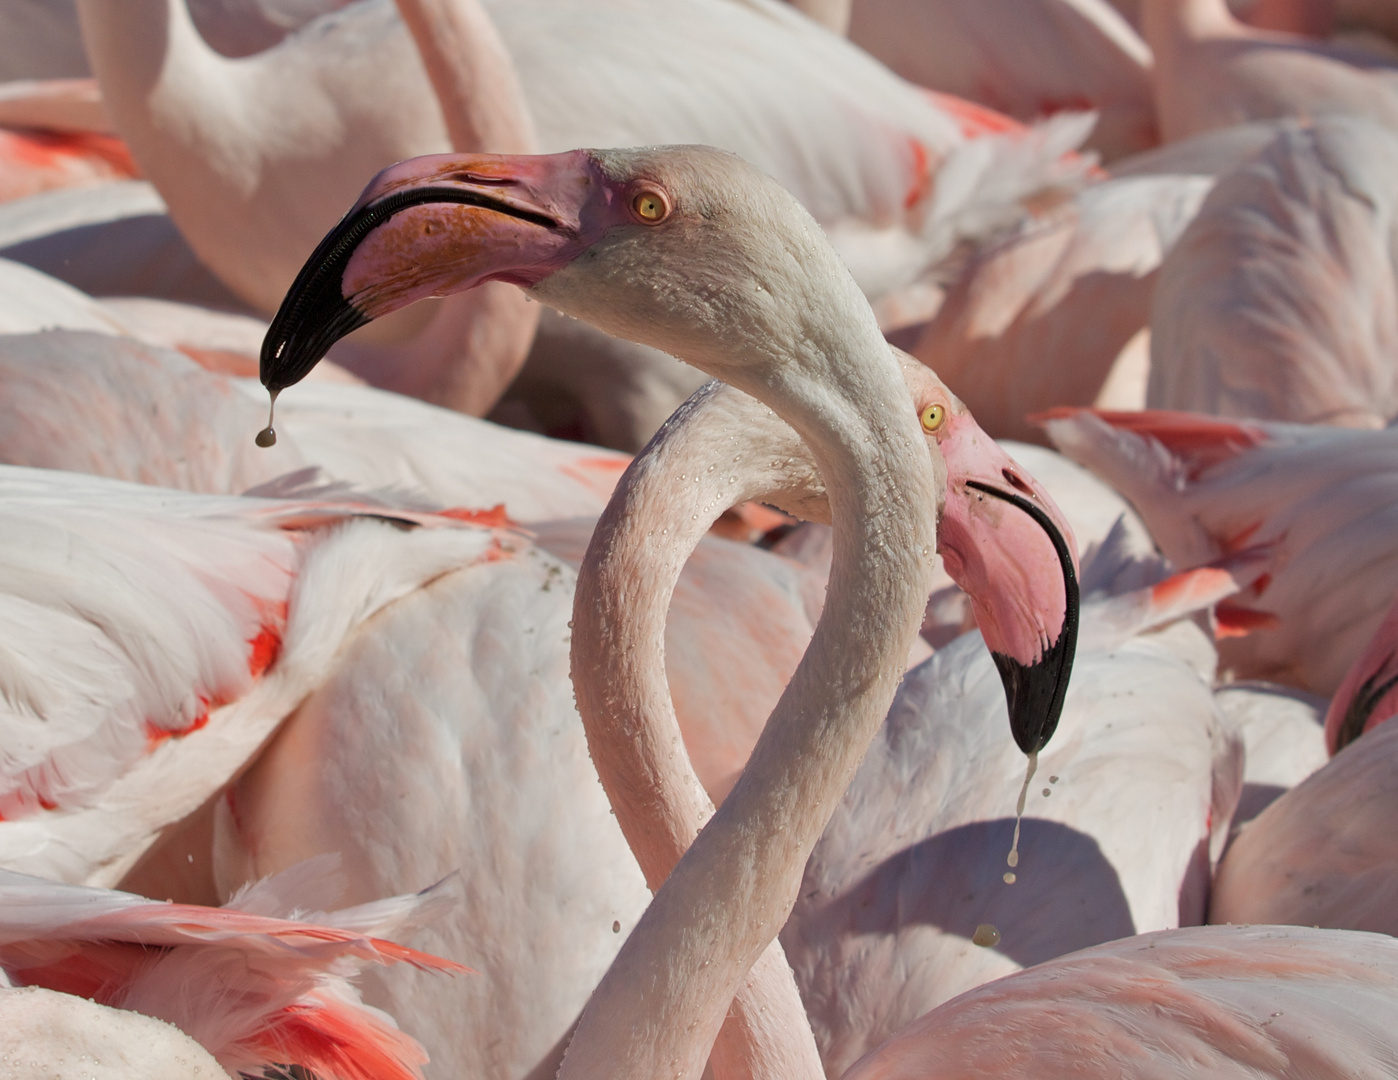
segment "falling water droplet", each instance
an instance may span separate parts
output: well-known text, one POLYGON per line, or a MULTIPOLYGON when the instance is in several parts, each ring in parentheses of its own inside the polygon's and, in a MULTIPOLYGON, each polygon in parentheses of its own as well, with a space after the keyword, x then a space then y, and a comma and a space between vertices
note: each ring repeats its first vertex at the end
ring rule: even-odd
POLYGON ((621 925, 619 921, 614 921, 612 925, 612 929, 613 933, 619 933, 621 929, 621 925))
MULTIPOLYGON (((1027 755, 1027 766, 1026 775, 1017 801, 1015 825, 1011 849, 1007 856, 1007 865, 1012 868, 1017 867, 1019 860, 1018 846, 1024 809, 1029 785, 1037 768, 1037 751, 1027 755)), ((1003 877, 1005 884, 1014 884, 1018 877, 1012 872, 1006 872, 1003 877)))
POLYGON ((270 448, 276 444, 277 438, 273 425, 273 419, 275 403, 280 390, 270 390, 269 415, 267 426, 256 435, 255 440, 256 445, 261 448, 270 448))
POLYGON ((988 948, 997 945, 1001 939, 1001 934, 994 925, 987 923, 981 923, 976 927, 971 940, 975 945, 988 948))

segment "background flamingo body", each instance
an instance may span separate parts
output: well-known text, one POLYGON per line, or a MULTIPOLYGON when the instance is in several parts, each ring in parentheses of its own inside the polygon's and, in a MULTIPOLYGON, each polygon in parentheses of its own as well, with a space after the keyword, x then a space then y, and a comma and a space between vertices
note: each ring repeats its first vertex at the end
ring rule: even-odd
POLYGON ((1394 933, 1398 926, 1398 849, 1391 826, 1394 809, 1393 775, 1398 765, 1398 725, 1379 726, 1273 802, 1238 833, 1220 865, 1210 903, 1210 923, 1281 923, 1394 933))
POLYGON ((1398 134, 1357 118, 1328 117, 1281 131, 1267 149, 1218 182, 1161 267, 1152 313, 1150 406, 1252 418, 1379 428, 1398 411, 1393 355, 1398 343, 1395 218, 1388 178, 1398 163, 1398 134))
POLYGON ((372 1076, 422 1080, 423 1049, 385 1014, 364 1006, 350 980, 366 965, 404 963, 437 973, 465 971, 462 966, 370 936, 374 932, 402 931, 452 903, 441 888, 308 917, 304 905, 337 893, 329 858, 247 888, 226 909, 153 902, 130 894, 68 886, 0 871, 0 965, 18 982, 72 993, 171 1022, 214 1055, 229 1073, 297 1065, 336 1080, 365 1080, 372 1076))
POLYGON ((1389 500, 1379 494, 1393 483, 1393 432, 1223 420, 1192 414, 1160 412, 1095 414, 1076 410, 1046 419, 1050 439, 1071 457, 1095 471, 1130 499, 1175 567, 1193 567, 1249 551, 1251 584, 1219 609, 1221 665, 1241 678, 1267 678, 1316 694, 1331 694, 1379 624, 1392 591, 1394 553, 1389 500), (1248 632, 1227 637, 1228 627, 1248 632))

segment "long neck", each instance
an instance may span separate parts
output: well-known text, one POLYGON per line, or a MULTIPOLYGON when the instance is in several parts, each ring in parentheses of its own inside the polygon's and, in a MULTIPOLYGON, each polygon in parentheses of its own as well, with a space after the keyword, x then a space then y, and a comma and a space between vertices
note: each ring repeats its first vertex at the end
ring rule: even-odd
MULTIPOLYGON (((397 0, 397 8, 412 37, 439 102, 453 150, 463 153, 536 153, 537 137, 512 60, 484 8, 475 0, 397 0)), ((376 350, 378 369, 360 368, 373 382, 473 415, 484 416, 494 406, 524 364, 537 329, 540 311, 519 289, 502 282, 491 282, 451 299, 429 332, 419 334, 411 365, 404 363, 401 349, 376 350)))
MULTIPOLYGON (((794 904, 804 864, 891 703, 930 586, 936 506, 927 451, 916 425, 905 382, 851 281, 830 303, 825 321, 802 327, 754 380, 718 360, 710 366, 770 404, 810 445, 829 496, 835 540, 826 605, 810 646, 769 721, 737 785, 667 879, 588 1004, 564 1061, 559 1077, 698 1078, 730 1003, 747 972, 783 924, 794 904)), ((682 754, 677 735, 654 753, 682 754)), ((695 824, 691 818, 666 825, 677 834, 695 824)))
MULTIPOLYGON (((595 529, 578 578, 572 636, 572 667, 576 698, 594 761, 619 823, 653 891, 659 888, 714 811, 685 751, 666 678, 664 640, 667 610, 686 559, 719 515, 732 503, 764 495, 792 481, 778 474, 779 464, 800 456, 794 433, 784 427, 758 446, 739 412, 757 405, 713 383, 699 392, 667 423, 627 471, 595 529)), ((773 940, 740 987, 710 1055, 716 1079, 818 1076, 821 1063, 795 982, 779 943, 773 940)))
POLYGON ((512 60, 484 8, 474 0, 397 0, 398 9, 414 40, 440 104, 453 147, 457 152, 536 153, 537 139, 512 60))
POLYGON ((104 106, 123 139, 130 145, 147 176, 160 171, 168 159, 177 167, 186 155, 217 144, 216 132, 226 127, 239 102, 229 83, 237 64, 214 52, 203 40, 190 17, 185 0, 77 0, 85 49, 102 90, 104 106))
POLYGON ((1231 14, 1224 0, 1142 0, 1140 14, 1142 35, 1153 52, 1157 63, 1172 64, 1183 51, 1201 40, 1239 35, 1243 27, 1231 14))

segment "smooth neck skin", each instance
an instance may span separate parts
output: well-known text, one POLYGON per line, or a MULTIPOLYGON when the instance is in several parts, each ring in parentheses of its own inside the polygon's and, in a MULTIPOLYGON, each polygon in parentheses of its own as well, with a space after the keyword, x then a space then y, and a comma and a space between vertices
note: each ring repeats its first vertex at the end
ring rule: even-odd
POLYGON ((248 180, 248 163, 229 153, 219 153, 227 145, 219 133, 237 127, 241 90, 237 62, 220 56, 202 40, 183 0, 77 0, 85 50, 101 86, 104 106, 125 141, 130 144, 143 168, 163 190, 158 174, 195 169, 214 185, 206 194, 215 199, 224 186, 236 186, 248 180))
POLYGON ((513 63, 493 23, 477 0, 396 0, 399 13, 411 33, 440 104, 454 152, 530 154, 538 152, 536 134, 513 63))
MULTIPOLYGON (((829 247, 788 236, 783 265, 794 266, 819 291, 807 297, 804 286, 764 290, 761 295, 711 297, 717 333, 657 330, 650 342, 768 403, 810 446, 830 499, 834 551, 826 605, 807 652, 775 709, 737 785, 665 882, 585 1009, 560 1071, 560 1078, 698 1079, 735 992, 793 908, 805 862, 891 704, 932 583, 936 500, 927 447, 910 407, 906 383, 864 299, 829 247)), ((589 301, 585 268, 582 281, 563 272, 535 287, 542 298, 582 316, 607 307, 600 297, 589 301)), ((646 338, 643 324, 623 313, 602 328, 646 338)))
MULTIPOLYGON (((475 0, 397 0, 397 9, 412 36, 437 97, 454 151, 462 153, 536 154, 537 137, 512 60, 484 8, 475 0)), ((403 365, 392 353, 365 358, 358 371, 372 382, 472 415, 484 416, 498 401, 523 366, 537 330, 540 311, 519 289, 502 282, 489 282, 468 293, 451 298, 452 308, 428 332, 448 339, 414 359, 415 373, 395 370, 403 365)))
MULTIPOLYGON (((716 382, 689 398, 627 470, 594 531, 576 586, 572 642, 572 667, 576 698, 593 758, 620 825, 653 891, 659 888, 714 811, 684 748, 666 677, 664 639, 667 612, 684 563, 718 516, 733 503, 783 492, 783 504, 809 518, 814 513, 801 500, 824 495, 814 471, 803 467, 804 449, 788 426, 753 423, 754 412, 767 407, 716 382)), ((736 995, 709 1057, 716 1079, 818 1077, 822 1065, 795 981, 779 942, 774 939, 762 953, 736 995)))
POLYGON ((1142 35, 1151 49, 1155 64, 1173 68, 1179 61, 1181 54, 1201 39, 1244 36, 1242 25, 1232 16, 1223 0, 1142 0, 1140 15, 1142 35))

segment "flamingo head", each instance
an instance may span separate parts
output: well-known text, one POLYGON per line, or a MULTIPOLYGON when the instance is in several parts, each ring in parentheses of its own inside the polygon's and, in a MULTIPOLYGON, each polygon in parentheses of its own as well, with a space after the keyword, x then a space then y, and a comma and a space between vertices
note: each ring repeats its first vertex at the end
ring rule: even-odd
POLYGON ((1026 754, 1044 748, 1052 734, 1062 709, 1076 648, 1078 621, 1077 556, 1074 535, 1062 513, 1042 486, 981 429, 971 414, 931 370, 909 357, 904 362, 905 375, 926 437, 940 449, 946 468, 945 498, 938 529, 938 548, 949 574, 969 596, 978 626, 1005 684, 1012 731, 1019 746, 1026 754))
MULTIPOLYGON (((777 183, 731 154, 701 146, 575 152, 547 156, 443 155, 407 160, 380 173, 305 264, 268 330, 261 357, 262 382, 275 392, 302 379, 336 340, 367 322, 426 297, 461 292, 493 279, 513 283, 565 313, 577 314, 605 331, 658 347, 757 397, 778 382, 789 395, 833 383, 857 401, 864 372, 843 359, 859 349, 887 350, 867 302, 809 214, 777 183), (801 378, 812 356, 827 358, 819 381, 801 378), (780 342, 816 343, 825 347, 782 352, 780 342)), ((984 635, 1005 680, 1015 738, 1027 753, 1047 743, 1061 710, 1076 634, 1076 591, 1071 534, 1048 496, 988 438, 929 369, 918 405, 924 432, 945 458, 948 477, 939 542, 949 570, 970 594, 984 635)))

